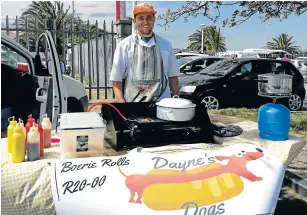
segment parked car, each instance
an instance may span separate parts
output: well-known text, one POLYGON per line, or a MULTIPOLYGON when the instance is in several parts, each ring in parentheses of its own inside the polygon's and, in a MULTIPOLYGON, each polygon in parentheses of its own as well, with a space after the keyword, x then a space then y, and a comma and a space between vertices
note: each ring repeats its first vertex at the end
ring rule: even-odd
POLYGON ((305 59, 296 59, 291 61, 298 70, 302 73, 303 77, 307 77, 307 58, 305 59))
POLYGON ((221 60, 226 59, 222 57, 210 56, 193 56, 191 57, 187 57, 181 58, 177 60, 179 65, 180 72, 183 76, 185 74, 189 75, 193 75, 196 74, 205 68, 218 61, 221 60))
POLYGON ((187 52, 183 52, 175 54, 177 60, 178 59, 185 57, 198 56, 210 56, 208 55, 199 53, 187 52))
POLYGON ((295 111, 301 110, 306 93, 304 86, 304 80, 301 74, 292 63, 280 60, 272 59, 263 59, 239 58, 237 59, 227 59, 214 63, 197 74, 192 76, 183 76, 179 77, 180 89, 180 97, 186 98, 196 103, 204 103, 208 109, 217 109, 225 107, 255 107, 257 108, 266 103, 272 102, 272 99, 264 97, 258 96, 258 75, 269 73, 283 73, 293 75, 293 86, 291 98, 278 99, 277 102, 286 105, 290 110, 295 111))
POLYGON ((307 57, 299 57, 295 58, 295 60, 303 60, 307 61, 307 57))
MULTIPOLYGON (((88 99, 84 85, 80 82, 64 74, 61 68, 65 68, 65 64, 61 62, 59 71, 49 71, 47 63, 51 63, 50 58, 49 61, 41 58, 42 52, 32 53, 25 48, 14 40, 12 40, 3 33, 1 35, 1 52, 4 53, 15 61, 9 60, 11 61, 6 60, 8 57, 4 58, 2 57, 1 63, 7 64, 25 72, 28 72, 41 78, 50 76, 54 76, 55 80, 60 79, 63 86, 59 86, 59 81, 54 81, 54 87, 57 87, 60 94, 65 96, 67 100, 67 112, 83 112, 87 110, 88 104, 88 99), (42 59, 44 62, 43 64, 42 59)), ((54 60, 57 59, 58 63, 60 63, 52 37, 49 35, 50 31, 45 31, 38 39, 48 38, 50 42, 47 49, 49 53, 53 53, 54 60)))

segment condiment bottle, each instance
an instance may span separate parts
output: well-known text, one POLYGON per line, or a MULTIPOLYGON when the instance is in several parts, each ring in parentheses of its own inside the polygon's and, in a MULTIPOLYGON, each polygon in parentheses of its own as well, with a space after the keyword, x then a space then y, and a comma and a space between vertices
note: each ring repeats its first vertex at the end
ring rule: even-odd
POLYGON ((9 125, 7 129, 7 147, 8 153, 11 153, 12 151, 12 136, 14 132, 15 127, 17 123, 17 121, 16 121, 14 116, 12 117, 11 117, 8 119, 9 123, 9 125))
POLYGON ((33 125, 30 129, 30 130, 27 135, 27 160, 30 161, 34 161, 39 159, 40 157, 40 133, 39 135, 37 124, 33 123, 33 125))
POLYGON ((37 119, 38 131, 40 135, 40 157, 43 157, 44 155, 44 129, 43 131, 42 126, 39 119, 38 121, 37 119))
POLYGON ((42 116, 43 118, 43 120, 41 124, 44 132, 44 148, 50 148, 51 146, 51 137, 52 125, 49 118, 48 119, 47 114, 46 114, 42 116))
POLYGON ((19 124, 21 129, 23 130, 25 141, 25 145, 24 150, 25 148, 25 154, 26 152, 26 147, 27 149, 26 140, 27 135, 26 128, 24 126, 23 120, 19 118, 19 123, 17 124, 19 124))
POLYGON ((19 118, 19 123, 20 127, 23 131, 25 138, 26 141, 26 134, 27 136, 26 129, 24 126, 23 120, 19 118))
POLYGON ((14 132, 12 136, 12 162, 15 163, 19 163, 24 161, 25 155, 25 136, 23 128, 20 125, 20 123, 17 123, 16 128, 15 126, 14 132))
POLYGON ((32 118, 32 114, 31 113, 28 117, 28 119, 25 127, 26 129, 26 145, 27 143, 27 135, 30 129, 33 125, 33 123, 36 121, 34 120, 36 119, 32 118))

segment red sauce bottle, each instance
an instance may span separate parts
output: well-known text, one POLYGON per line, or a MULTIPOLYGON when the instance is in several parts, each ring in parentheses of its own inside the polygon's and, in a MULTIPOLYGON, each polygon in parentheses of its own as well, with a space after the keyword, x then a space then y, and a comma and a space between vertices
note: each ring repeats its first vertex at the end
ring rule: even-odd
POLYGON ((43 157, 44 155, 44 131, 40 122, 40 120, 37 120, 38 130, 38 131, 40 135, 40 157, 43 157))
POLYGON ((32 115, 31 113, 28 117, 28 118, 27 122, 25 126, 26 130, 26 149, 27 147, 27 135, 30 130, 30 128, 34 125, 32 124, 36 121, 35 120, 32 116, 32 115))

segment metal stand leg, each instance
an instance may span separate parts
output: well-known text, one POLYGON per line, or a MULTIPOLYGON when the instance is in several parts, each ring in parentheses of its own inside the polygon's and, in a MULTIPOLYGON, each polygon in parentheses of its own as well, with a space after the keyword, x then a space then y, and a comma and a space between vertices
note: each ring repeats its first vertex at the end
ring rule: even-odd
POLYGON ((277 98, 275 96, 273 99, 273 103, 275 104, 277 100, 277 98))

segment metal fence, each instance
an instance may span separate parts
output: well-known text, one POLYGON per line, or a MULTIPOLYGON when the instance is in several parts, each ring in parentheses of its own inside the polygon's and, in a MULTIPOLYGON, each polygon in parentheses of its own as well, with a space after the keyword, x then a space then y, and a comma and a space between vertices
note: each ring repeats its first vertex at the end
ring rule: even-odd
POLYGON ((35 44, 40 32, 44 30, 50 30, 52 34, 58 51, 59 59, 65 62, 67 70, 70 76, 78 80, 84 84, 90 100, 114 98, 114 96, 109 79, 109 74, 111 70, 114 52, 116 45, 116 41, 113 20, 110 27, 110 32, 106 30, 108 26, 104 20, 102 24, 102 28, 99 28, 98 21, 96 20, 95 24, 91 24, 88 20, 86 28, 82 28, 81 23, 75 23, 71 22, 69 26, 65 26, 64 22, 60 23, 60 28, 54 19, 52 22, 51 27, 48 25, 47 20, 44 20, 44 28, 38 28, 38 21, 36 18, 32 23, 26 19, 21 21, 17 16, 15 19, 10 19, 7 15, 5 20, 1 20, 1 31, 6 33, 6 34, 29 50, 31 52, 35 52, 35 44))

